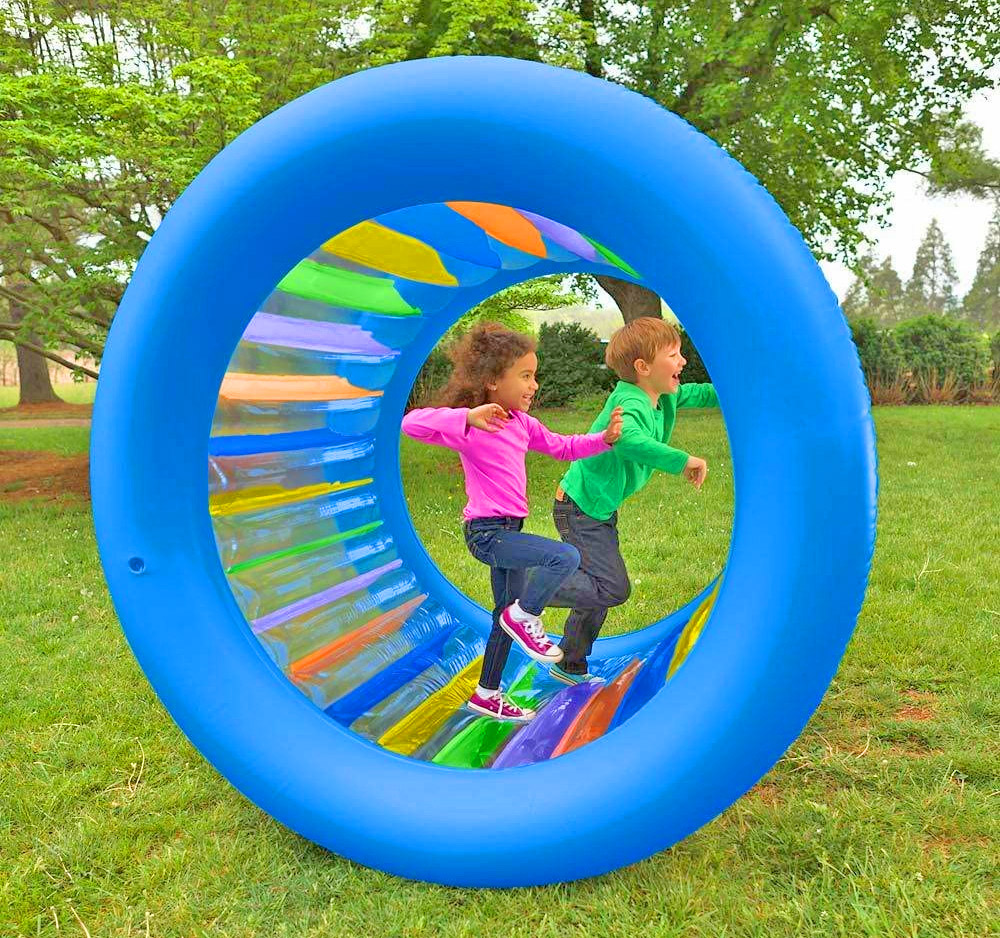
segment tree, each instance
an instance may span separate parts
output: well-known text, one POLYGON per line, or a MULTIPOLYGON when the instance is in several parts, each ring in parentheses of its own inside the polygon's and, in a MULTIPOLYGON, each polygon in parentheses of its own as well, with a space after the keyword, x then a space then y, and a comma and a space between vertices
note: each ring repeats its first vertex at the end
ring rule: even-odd
POLYGON ((1000 198, 1000 162, 987 157, 982 144, 982 130, 976 125, 960 120, 950 132, 944 134, 931 152, 931 168, 927 176, 931 191, 940 194, 951 194, 960 193, 979 198, 1000 198))
POLYGON ((21 324, 25 318, 26 310, 21 300, 24 290, 24 284, 18 284, 9 289, 7 299, 8 315, 12 325, 22 338, 15 346, 19 381, 19 404, 51 403, 59 400, 53 389, 46 359, 40 352, 41 348, 39 337, 28 329, 21 330, 21 324))
POLYGON ((980 255, 974 280, 963 302, 962 309, 962 318, 974 326, 989 331, 1000 329, 1000 196, 995 201, 994 213, 989 225, 983 248, 980 255))
POLYGON ((746 166, 774 196, 818 256, 851 261, 864 239, 861 226, 871 218, 885 220, 892 196, 886 181, 900 169, 926 174, 947 139, 954 163, 969 143, 954 131, 961 122, 962 106, 975 91, 993 84, 986 64, 996 59, 1000 36, 995 27, 1000 11, 996 2, 934 0, 919 4, 903 0, 802 3, 791 0, 685 3, 661 1, 611 4, 602 0, 577 0, 580 19, 586 24, 581 66, 591 73, 616 80, 661 102, 717 141, 746 166))
POLYGON ((927 313, 946 314, 953 312, 957 307, 955 288, 957 281, 952 252, 936 220, 932 219, 916 254, 912 275, 905 288, 905 297, 910 317, 927 313))
POLYGON ((888 257, 878 264, 870 254, 865 254, 859 259, 856 278, 847 291, 842 307, 847 319, 869 318, 881 326, 890 325, 904 318, 903 287, 901 280, 888 257))
MULTIPOLYGON (((891 195, 886 184, 892 173, 907 169, 949 184, 975 174, 977 138, 962 125, 961 110, 973 93, 994 83, 988 66, 1000 56, 1000 0, 817 0, 706 0, 702 2, 561 0, 217 0, 194 5, 173 0, 134 0, 113 4, 52 3, 48 0, 19 0, 0 11, 0 256, 6 266, 12 240, 25 263, 0 272, 0 291, 19 278, 29 281, 23 304, 45 349, 74 348, 97 358, 128 275, 160 218, 203 164, 243 128, 307 89, 366 66, 427 54, 504 54, 577 68, 647 94, 717 140, 769 189, 818 256, 852 260, 863 241, 862 224, 885 217, 891 195)), ((659 299, 610 276, 601 283, 621 304, 625 318, 659 313, 659 299)))
MULTIPOLYGON (((27 285, 17 299, 24 312, 19 321, 0 320, 0 335, 64 363, 53 349, 70 348, 99 361, 107 330, 138 257, 174 199, 217 151, 262 115, 300 93, 357 67, 345 50, 347 24, 357 13, 347 0, 232 0, 192 5, 163 0, 132 0, 123 4, 77 5, 24 0, 0 12, 0 295, 10 300, 12 284, 27 285)), ((97 375, 84 365, 75 370, 97 375)))
POLYGON ((477 323, 483 321, 498 322, 513 330, 530 333, 534 331, 533 325, 521 312, 531 310, 551 310, 575 305, 581 302, 581 297, 571 290, 564 289, 563 279, 556 274, 513 285, 491 296, 465 314, 449 331, 442 341, 446 342, 465 333, 477 323))

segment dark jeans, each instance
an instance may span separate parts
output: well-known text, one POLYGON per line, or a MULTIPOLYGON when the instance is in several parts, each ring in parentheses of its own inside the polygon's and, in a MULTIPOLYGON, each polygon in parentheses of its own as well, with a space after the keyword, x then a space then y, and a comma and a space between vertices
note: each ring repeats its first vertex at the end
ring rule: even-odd
POLYGON ((555 500, 553 508, 554 524, 563 541, 575 547, 581 556, 579 569, 568 578, 548 603, 552 606, 573 608, 565 624, 563 639, 560 644, 565 656, 560 666, 568 672, 581 674, 587 672, 587 658, 611 607, 624 603, 630 595, 631 587, 619 544, 616 512, 606 521, 599 521, 584 513, 568 495, 562 500, 555 500))
POLYGON ((510 517, 476 518, 465 523, 464 530, 466 543, 473 556, 490 567, 492 592, 494 598, 493 627, 486 646, 480 683, 483 688, 498 689, 513 640, 498 625, 500 613, 517 599, 524 611, 539 616, 561 583, 575 571, 580 562, 580 555, 573 545, 521 532, 524 519, 510 517))

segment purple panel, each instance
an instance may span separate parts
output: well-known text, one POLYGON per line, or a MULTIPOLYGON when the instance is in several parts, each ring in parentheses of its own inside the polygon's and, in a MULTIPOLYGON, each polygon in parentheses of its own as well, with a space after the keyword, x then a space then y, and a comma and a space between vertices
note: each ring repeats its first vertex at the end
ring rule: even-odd
POLYGON ((353 324, 315 321, 257 311, 241 338, 246 341, 310 350, 380 357, 395 355, 392 349, 374 340, 370 333, 353 324))
POLYGON ((547 760, 575 718, 597 691, 606 685, 600 681, 590 681, 569 687, 559 692, 549 705, 530 723, 520 731, 498 756, 492 765, 493 769, 510 768, 547 760))
POLYGON ((600 261, 601 258, 595 248, 581 235, 573 229, 547 218, 525 210, 517 209, 518 213, 534 224, 543 235, 562 247, 589 261, 600 261))
POLYGON ((253 634, 258 634, 284 623, 291 619, 339 599, 349 594, 366 588, 386 573, 402 566, 402 560, 395 560, 376 569, 291 604, 254 620, 251 624, 253 634))

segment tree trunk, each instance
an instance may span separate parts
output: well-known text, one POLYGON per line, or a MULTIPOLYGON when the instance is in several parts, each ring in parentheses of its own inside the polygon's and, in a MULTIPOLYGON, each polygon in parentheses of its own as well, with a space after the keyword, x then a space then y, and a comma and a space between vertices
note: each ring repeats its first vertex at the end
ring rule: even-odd
MULTIPOLYGON (((19 377, 19 404, 28 404, 56 402, 60 400, 53 391, 48 368, 48 361, 36 352, 23 348, 15 342, 19 377)), ((11 321, 15 324, 21 322, 25 315, 25 307, 11 297, 9 304, 11 321)), ((26 341, 36 345, 40 344, 39 338, 32 332, 24 336, 26 341)), ((17 293, 19 288, 15 285, 12 290, 17 293)))
POLYGON ((598 275, 594 277, 601 287, 614 299, 622 314, 625 323, 644 317, 662 318, 661 300, 658 294, 640 285, 605 275, 598 275))

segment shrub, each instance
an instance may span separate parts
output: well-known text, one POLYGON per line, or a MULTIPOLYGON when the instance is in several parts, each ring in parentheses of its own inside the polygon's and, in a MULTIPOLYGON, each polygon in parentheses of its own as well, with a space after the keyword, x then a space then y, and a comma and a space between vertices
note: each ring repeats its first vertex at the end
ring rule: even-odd
POLYGON ((864 375, 874 403, 904 403, 905 395, 901 373, 903 364, 898 342, 890 330, 883 329, 870 317, 858 317, 849 322, 854 343, 857 348, 864 375), (875 401, 877 394, 883 392, 889 399, 875 401), (895 400, 902 392, 903 400, 895 400))
POLYGON ((929 404, 951 404, 957 401, 961 393, 959 382, 954 372, 950 372, 940 378, 936 370, 932 368, 929 372, 917 372, 914 380, 915 397, 918 402, 929 404))
POLYGON ((583 396, 610 389, 614 383, 614 374, 604 366, 604 347, 596 333, 577 323, 543 323, 538 332, 539 383, 540 387, 535 399, 538 404, 548 406, 562 406, 583 396))
POLYGON ((903 322, 894 329, 894 334, 902 359, 903 367, 912 374, 914 381, 927 380, 933 374, 944 377, 952 373, 959 389, 965 389, 980 383, 986 373, 989 353, 985 339, 966 323, 938 315, 927 315, 903 322))
POLYGON ((911 395, 911 391, 909 378, 903 372, 898 372, 893 375, 876 375, 867 381, 872 405, 903 405, 909 403, 911 395))
POLYGON ((1000 378, 1000 330, 992 338, 990 342, 990 349, 994 378, 1000 378))

